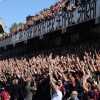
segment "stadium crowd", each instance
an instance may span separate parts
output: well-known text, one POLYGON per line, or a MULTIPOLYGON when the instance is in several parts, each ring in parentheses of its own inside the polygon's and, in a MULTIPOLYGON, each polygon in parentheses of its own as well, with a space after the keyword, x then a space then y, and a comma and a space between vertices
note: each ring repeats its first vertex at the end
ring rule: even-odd
POLYGON ((57 2, 53 5, 52 5, 48 8, 43 9, 38 13, 36 15, 28 16, 26 18, 26 22, 23 26, 22 24, 22 27, 20 26, 17 28, 13 30, 11 34, 16 34, 16 33, 24 31, 28 29, 32 26, 36 25, 49 20, 50 19, 54 18, 55 16, 58 12, 63 12, 64 10, 67 14, 67 12, 71 12, 75 11, 76 7, 77 9, 78 7, 81 3, 81 1, 79 0, 60 0, 57 2))
POLYGON ((88 2, 84 0, 83 1, 81 0, 60 0, 58 1, 53 5, 48 8, 43 9, 38 13, 36 15, 28 16, 26 18, 26 22, 24 23, 21 24, 23 25, 18 25, 14 27, 12 27, 9 34, 5 34, 1 36, 3 37, 0 37, 0 39, 1 41, 18 33, 19 32, 27 31, 30 27, 41 23, 42 22, 44 22, 55 17, 55 15, 59 12, 64 12, 62 11, 66 12, 66 13, 75 11, 75 9, 79 7, 80 4, 83 4, 83 2, 88 2))
POLYGON ((75 47, 75 46, 65 48, 65 47, 48 50, 44 50, 39 52, 34 51, 32 54, 25 55, 20 57, 10 58, 1 58, 0 61, 0 94, 1 100, 100 100, 100 50, 98 46, 97 45, 93 46, 94 45, 91 46, 87 44, 79 46, 75 47))
POLYGON ((27 25, 33 25, 34 22, 35 24, 42 21, 47 20, 55 16, 58 12, 63 11, 67 12, 68 10, 70 12, 75 10, 76 7, 78 7, 80 2, 78 1, 80 0, 59 0, 59 2, 58 2, 54 5, 53 5, 48 8, 41 10, 40 13, 34 16, 28 16, 27 19, 27 25))
MULTIPOLYGON (((33 53, 31 54, 27 54, 23 56, 10 58, 11 57, 4 58, 0 57, 0 99, 3 100, 100 100, 100 50, 98 46, 97 45, 93 46, 94 45, 91 46, 87 44, 76 47, 72 46, 73 47, 62 48, 58 48, 50 50, 44 50, 40 52, 33 51, 33 53)), ((14 29, 10 35, 14 35, 20 32, 24 31, 28 29, 32 26, 38 24, 42 22, 48 20, 56 15, 56 13, 61 11, 68 12, 72 12, 82 3, 84 3, 81 1, 91 1, 89 0, 60 0, 59 2, 47 9, 40 11, 40 13, 34 16, 28 16, 25 25, 22 27, 14 29)), ((8 37, 9 36, 4 36, 3 40, 4 39, 8 37)))

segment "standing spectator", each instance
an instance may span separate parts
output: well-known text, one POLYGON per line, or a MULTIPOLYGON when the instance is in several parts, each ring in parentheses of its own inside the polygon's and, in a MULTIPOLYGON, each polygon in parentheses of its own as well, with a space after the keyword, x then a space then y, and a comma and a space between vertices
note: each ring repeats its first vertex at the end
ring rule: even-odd
POLYGON ((78 95, 77 91, 72 91, 71 97, 70 97, 66 100, 80 100, 78 99, 78 95))
POLYGON ((35 90, 36 89, 32 86, 31 85, 31 80, 30 79, 26 81, 25 91, 26 91, 25 99, 23 100, 32 100, 33 94, 33 93, 35 90))
POLYGON ((7 90, 8 89, 2 88, 3 89, 1 93, 0 94, 0 100, 10 100, 10 95, 7 90))

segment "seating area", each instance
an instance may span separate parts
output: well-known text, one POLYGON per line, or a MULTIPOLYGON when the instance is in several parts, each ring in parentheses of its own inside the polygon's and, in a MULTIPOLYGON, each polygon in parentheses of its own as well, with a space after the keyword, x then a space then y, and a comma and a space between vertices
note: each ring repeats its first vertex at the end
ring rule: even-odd
POLYGON ((10 28, 10 33, 7 33, 9 34, 5 36, 4 34, 4 36, 0 38, 1 41, 7 38, 17 34, 20 32, 24 33, 23 32, 23 31, 27 31, 31 26, 37 26, 35 25, 42 23, 40 22, 44 22, 55 17, 55 15, 59 12, 65 11, 67 13, 68 12, 72 12, 76 10, 74 9, 76 9, 80 6, 81 2, 80 0, 59 0, 56 4, 52 5, 48 8, 46 8, 42 10, 38 13, 36 15, 28 16, 26 18, 26 23, 21 22, 20 26, 19 24, 15 26, 10 28))
POLYGON ((61 100, 70 100, 72 97, 73 92, 75 92, 78 100, 84 100, 85 97, 86 99, 87 100, 91 100, 91 99, 95 100, 99 100, 100 98, 100 50, 100 46, 97 44, 93 44, 91 45, 87 43, 88 44, 82 44, 78 46, 70 46, 66 48, 65 47, 57 48, 52 48, 54 49, 33 52, 32 54, 19 57, 9 58, 1 58, 0 63, 0 82, 4 85, 0 86, 6 89, 6 90, 9 94, 11 98, 10 100, 23 100, 28 97, 29 94, 26 92, 29 90, 31 95, 30 97, 31 99, 29 100, 41 100, 41 98, 44 100, 53 100, 54 95, 54 91, 57 92, 59 86, 60 91, 62 95, 61 100), (27 82, 31 84, 29 86, 27 82), (27 85, 29 88, 27 91, 27 85), (53 93, 52 94, 52 95, 49 94, 53 93), (32 92, 31 89, 32 87, 32 92))

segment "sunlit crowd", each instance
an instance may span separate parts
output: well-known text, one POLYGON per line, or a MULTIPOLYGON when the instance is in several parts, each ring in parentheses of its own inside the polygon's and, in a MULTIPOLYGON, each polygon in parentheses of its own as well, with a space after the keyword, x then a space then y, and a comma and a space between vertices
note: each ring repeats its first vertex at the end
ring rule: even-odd
POLYGON ((22 23, 10 28, 10 32, 11 33, 3 34, 0 38, 1 41, 18 33, 18 32, 22 32, 28 30, 31 26, 39 24, 44 21, 46 21, 50 19, 55 17, 55 15, 59 12, 67 12, 65 13, 70 12, 74 12, 76 8, 77 9, 81 4, 84 4, 82 3, 87 1, 82 0, 84 1, 78 0, 59 0, 59 1, 55 3, 55 4, 50 6, 49 8, 42 9, 40 12, 35 15, 27 16, 26 18, 26 22, 24 23, 22 23))
POLYGON ((32 54, 28 54, 20 57, 10 58, 1 58, 0 63, 0 94, 1 98, 8 98, 6 99, 0 99, 3 100, 100 100, 100 50, 98 46, 91 46, 87 44, 79 46, 65 48, 65 47, 47 50, 46 50, 39 52, 35 52, 35 50, 32 54))

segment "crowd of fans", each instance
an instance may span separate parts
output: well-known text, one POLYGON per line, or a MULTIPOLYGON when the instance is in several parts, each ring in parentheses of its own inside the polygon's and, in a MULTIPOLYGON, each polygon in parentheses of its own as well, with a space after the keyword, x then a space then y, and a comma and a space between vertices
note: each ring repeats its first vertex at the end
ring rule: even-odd
POLYGON ((32 16, 28 16, 26 19, 26 25, 25 23, 24 27, 19 27, 21 28, 17 30, 13 30, 16 31, 12 33, 17 33, 17 32, 29 29, 31 26, 36 25, 42 22, 43 21, 47 21, 47 20, 52 18, 55 17, 55 16, 58 12, 63 11, 68 12, 69 10, 69 12, 73 11, 79 6, 80 2, 80 0, 59 0, 58 2, 48 8, 43 9, 37 14, 33 16, 32 14, 32 16))
MULTIPOLYGON (((58 48, 50 50, 44 50, 40 52, 33 51, 33 53, 32 54, 28 54, 20 57, 8 58, 0 58, 0 99, 3 100, 100 100, 100 50, 98 46, 98 45, 93 46, 87 45, 82 44, 81 46, 71 47, 58 48)), ((34 16, 28 16, 27 19, 26 23, 23 27, 19 28, 10 34, 13 35, 20 31, 24 31, 31 27, 33 25, 39 24, 41 21, 45 21, 48 20, 56 15, 56 13, 61 11, 72 12, 80 5, 82 1, 88 1, 86 0, 60 0, 59 2, 47 9, 40 11, 40 13, 34 16)), ((7 36, 3 37, 7 39, 7 36)))
POLYGON ((35 51, 31 54, 25 55, 21 57, 9 58, 1 58, 0 61, 0 94, 1 100, 100 100, 100 51, 99 47, 87 45, 83 45, 74 47, 75 46, 71 47, 65 48, 67 47, 58 48, 50 50, 46 50, 38 52, 35 52, 35 51))
POLYGON ((48 8, 46 8, 42 10, 37 14, 33 16, 34 15, 26 17, 26 23, 23 23, 23 25, 15 27, 13 27, 13 28, 9 34, 3 35, 4 36, 0 38, 1 41, 4 40, 4 39, 16 34, 19 32, 22 32, 28 30, 31 26, 36 25, 42 22, 43 21, 47 21, 49 19, 53 18, 58 12, 63 11, 67 12, 71 12, 75 11, 75 9, 79 7, 79 6, 83 1, 86 2, 85 0, 81 1, 82 0, 60 0, 55 4, 53 5, 48 8))
POLYGON ((61 11, 67 11, 65 12, 70 11, 70 12, 74 10, 75 10, 76 7, 78 7, 80 2, 78 1, 80 0, 59 0, 59 2, 58 2, 54 5, 53 5, 50 7, 46 9, 44 9, 41 11, 40 12, 40 13, 34 16, 31 16, 27 17, 27 23, 30 27, 31 24, 32 26, 34 22, 35 24, 42 21, 47 20, 55 16, 56 14, 57 13, 61 11))

